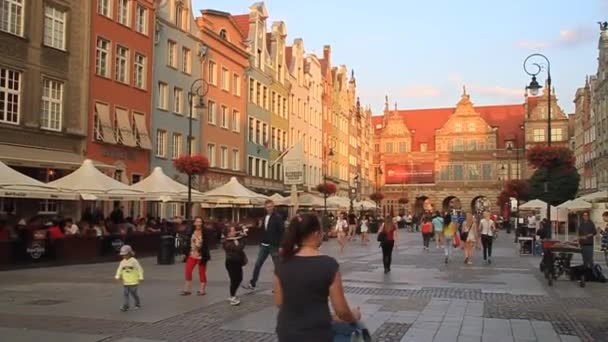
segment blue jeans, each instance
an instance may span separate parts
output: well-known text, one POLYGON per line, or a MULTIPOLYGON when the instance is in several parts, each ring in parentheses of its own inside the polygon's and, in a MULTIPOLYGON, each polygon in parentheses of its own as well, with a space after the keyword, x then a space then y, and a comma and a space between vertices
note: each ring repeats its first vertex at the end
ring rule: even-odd
POLYGON ((260 245, 258 254, 254 268, 252 278, 250 284, 255 287, 257 283, 259 276, 260 271, 268 256, 271 256, 275 268, 278 263, 278 248, 273 246, 268 246, 260 245))
POLYGON ((123 307, 125 308, 129 308, 129 296, 133 297, 135 306, 140 306, 140 299, 137 292, 138 288, 138 285, 124 285, 123 296, 124 294, 124 302, 123 307))
POLYGON ((362 332, 363 326, 358 323, 354 323, 334 322, 332 324, 332 329, 334 333, 334 338, 333 342, 350 342, 353 333, 356 331, 362 332))

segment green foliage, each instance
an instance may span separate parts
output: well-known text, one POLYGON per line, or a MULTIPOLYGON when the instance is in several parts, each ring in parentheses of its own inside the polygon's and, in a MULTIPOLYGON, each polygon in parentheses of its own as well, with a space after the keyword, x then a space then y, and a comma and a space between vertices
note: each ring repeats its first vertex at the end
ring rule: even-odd
POLYGON ((530 192, 530 199, 540 199, 552 205, 557 205, 575 198, 578 188, 580 180, 580 176, 575 168, 553 168, 548 173, 546 168, 541 168, 536 170, 529 180, 530 192), (549 179, 547 192, 545 192, 545 182, 549 179))

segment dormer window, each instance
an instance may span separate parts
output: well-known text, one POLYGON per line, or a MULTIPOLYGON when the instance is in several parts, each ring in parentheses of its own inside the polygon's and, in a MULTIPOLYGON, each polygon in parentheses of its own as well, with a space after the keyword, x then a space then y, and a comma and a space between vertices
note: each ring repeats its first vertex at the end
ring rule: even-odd
POLYGON ((220 38, 226 40, 227 40, 227 33, 226 29, 221 29, 219 33, 220 38))
POLYGON ((514 148, 514 141, 508 140, 510 141, 506 141, 505 146, 506 149, 509 150, 513 150, 514 148))

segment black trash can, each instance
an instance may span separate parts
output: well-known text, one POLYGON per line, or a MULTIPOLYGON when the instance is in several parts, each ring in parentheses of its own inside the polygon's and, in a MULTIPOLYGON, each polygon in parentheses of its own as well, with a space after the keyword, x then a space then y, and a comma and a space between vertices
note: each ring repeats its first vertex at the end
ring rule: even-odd
POLYGON ((170 265, 175 263, 175 237, 171 235, 164 235, 160 237, 160 244, 157 257, 157 263, 160 265, 170 265))

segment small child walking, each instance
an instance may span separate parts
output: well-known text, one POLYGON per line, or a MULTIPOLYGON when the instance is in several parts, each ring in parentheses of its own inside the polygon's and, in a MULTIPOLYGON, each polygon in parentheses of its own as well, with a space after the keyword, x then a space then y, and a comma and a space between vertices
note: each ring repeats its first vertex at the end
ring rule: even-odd
POLYGON ((228 299, 230 305, 235 306, 240 304, 240 299, 236 296, 236 292, 242 281, 243 277, 243 268, 247 263, 247 258, 244 250, 245 244, 241 240, 245 233, 237 232, 236 227, 234 226, 229 226, 224 233, 225 238, 223 242, 223 248, 226 254, 225 261, 225 266, 230 279, 230 289, 229 287, 230 296, 228 299))
POLYGON ((134 308, 139 309, 141 305, 138 293, 138 288, 139 282, 143 280, 144 271, 140 264, 134 257, 134 252, 130 245, 123 245, 120 250, 120 255, 122 259, 116 271, 115 278, 122 281, 124 287, 123 291, 124 297, 124 302, 121 308, 121 311, 125 312, 129 310, 129 297, 133 297, 134 303, 135 304, 134 308))

